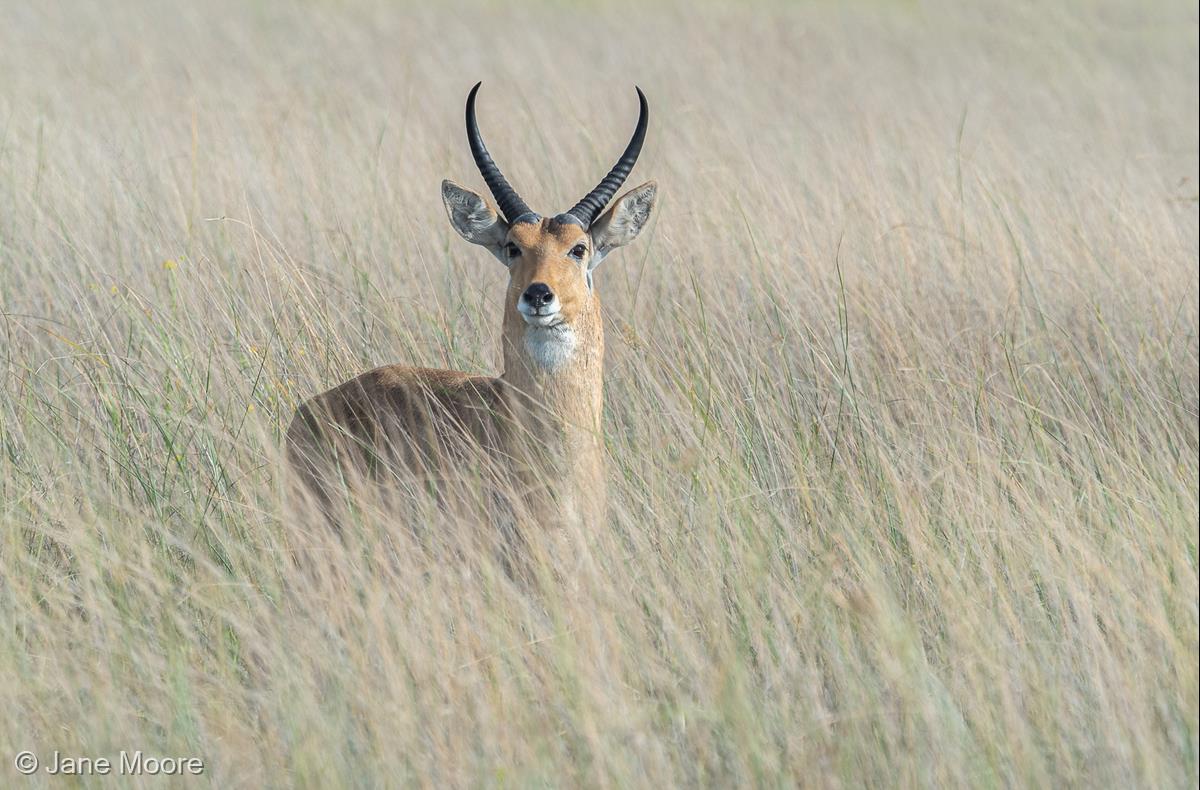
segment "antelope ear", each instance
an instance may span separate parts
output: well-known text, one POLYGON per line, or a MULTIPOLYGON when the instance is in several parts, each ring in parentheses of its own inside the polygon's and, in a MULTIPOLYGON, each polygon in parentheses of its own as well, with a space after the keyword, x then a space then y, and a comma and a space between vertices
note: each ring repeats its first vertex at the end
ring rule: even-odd
POLYGON ((593 223, 590 230, 593 239, 594 251, 589 270, 593 269, 613 250, 630 243, 638 236, 648 222, 656 202, 657 192, 657 185, 655 181, 650 181, 627 192, 593 223))
POLYGON ((503 247, 508 231, 508 224, 485 201, 480 195, 445 179, 442 183, 442 197, 451 226, 467 241, 484 247, 507 266, 507 259, 504 255, 503 247))

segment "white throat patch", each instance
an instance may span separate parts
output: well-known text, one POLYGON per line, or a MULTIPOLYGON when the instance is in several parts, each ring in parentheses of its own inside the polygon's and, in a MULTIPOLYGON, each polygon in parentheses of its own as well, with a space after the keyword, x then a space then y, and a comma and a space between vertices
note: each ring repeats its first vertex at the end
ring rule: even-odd
POLYGON ((576 337, 574 331, 567 326, 559 325, 551 327, 528 326, 525 331, 525 348, 536 365, 549 372, 553 372, 567 363, 573 355, 576 347, 576 337))

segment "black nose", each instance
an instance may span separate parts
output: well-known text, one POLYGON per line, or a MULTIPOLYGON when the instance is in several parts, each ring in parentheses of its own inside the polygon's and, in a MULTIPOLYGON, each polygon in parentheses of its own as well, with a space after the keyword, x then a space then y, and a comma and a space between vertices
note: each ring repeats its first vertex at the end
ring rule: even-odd
POLYGON ((527 288, 522 296, 523 301, 535 308, 549 305, 555 298, 553 293, 547 285, 543 283, 534 283, 527 288))

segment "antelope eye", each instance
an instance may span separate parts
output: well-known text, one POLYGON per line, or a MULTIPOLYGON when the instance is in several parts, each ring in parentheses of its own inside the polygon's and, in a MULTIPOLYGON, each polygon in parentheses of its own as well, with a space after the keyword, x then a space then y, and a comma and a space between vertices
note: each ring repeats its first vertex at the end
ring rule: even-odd
POLYGON ((509 242, 506 246, 505 250, 507 255, 510 259, 517 257, 521 254, 520 248, 514 243, 509 242))
POLYGON ((582 260, 587 253, 587 249, 585 245, 581 243, 574 246, 570 252, 570 256, 577 259, 582 260))

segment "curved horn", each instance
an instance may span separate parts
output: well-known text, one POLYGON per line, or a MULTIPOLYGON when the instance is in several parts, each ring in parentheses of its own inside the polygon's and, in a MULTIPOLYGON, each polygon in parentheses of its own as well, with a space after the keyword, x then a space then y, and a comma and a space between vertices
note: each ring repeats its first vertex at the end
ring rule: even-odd
POLYGON ((482 83, 478 82, 470 91, 466 104, 466 121, 467 137, 475 163, 494 197, 503 216, 510 224, 523 215, 533 212, 510 185, 492 159, 482 139, 477 123, 475 111, 475 97, 482 83))
POLYGON ((571 209, 567 213, 578 219, 585 228, 589 227, 627 178, 637 160, 644 141, 648 123, 648 107, 646 98, 640 88, 636 88, 640 105, 638 122, 630 142, 618 161, 600 183, 571 209))

